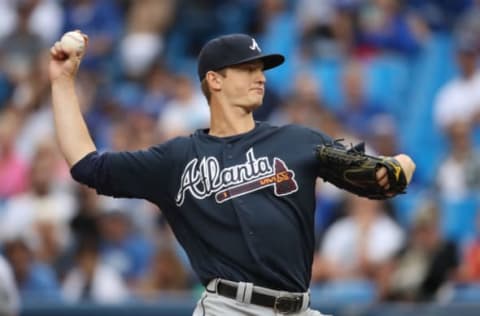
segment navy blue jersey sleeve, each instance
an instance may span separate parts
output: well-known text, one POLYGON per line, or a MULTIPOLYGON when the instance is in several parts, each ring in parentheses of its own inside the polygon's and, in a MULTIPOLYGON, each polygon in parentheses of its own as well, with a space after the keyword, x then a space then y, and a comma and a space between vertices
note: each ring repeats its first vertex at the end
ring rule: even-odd
POLYGON ((144 150, 129 152, 109 152, 101 154, 94 152, 88 154, 78 162, 71 168, 72 177, 77 181, 95 189, 100 194, 117 197, 138 198, 143 198, 152 201, 156 201, 167 193, 168 185, 171 175, 171 169, 172 157, 170 156, 168 143, 144 150))
POLYGON ((324 175, 322 173, 323 168, 322 167, 319 159, 317 159, 315 151, 316 151, 317 146, 321 145, 322 144, 334 143, 338 146, 343 146, 339 143, 335 143, 334 139, 327 135, 319 131, 312 129, 308 129, 310 134, 310 141, 312 148, 312 154, 314 155, 316 162, 317 166, 316 170, 317 170, 316 176, 319 177, 323 178, 324 175))

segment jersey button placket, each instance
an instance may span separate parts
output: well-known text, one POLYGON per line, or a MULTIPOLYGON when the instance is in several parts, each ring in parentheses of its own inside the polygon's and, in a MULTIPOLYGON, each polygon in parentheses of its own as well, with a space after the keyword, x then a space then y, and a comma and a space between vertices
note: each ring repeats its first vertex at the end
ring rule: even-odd
MULTIPOLYGON (((245 208, 245 203, 242 197, 239 197, 235 199, 235 203, 237 204, 238 208, 238 210, 241 210, 244 206, 245 208)), ((252 229, 251 228, 247 228, 248 230, 248 234, 250 238, 252 238, 254 237, 254 233, 252 229)))
POLYGON ((231 151, 233 146, 232 144, 228 143, 226 146, 227 150, 225 152, 227 160, 229 160, 233 159, 233 156, 231 151))

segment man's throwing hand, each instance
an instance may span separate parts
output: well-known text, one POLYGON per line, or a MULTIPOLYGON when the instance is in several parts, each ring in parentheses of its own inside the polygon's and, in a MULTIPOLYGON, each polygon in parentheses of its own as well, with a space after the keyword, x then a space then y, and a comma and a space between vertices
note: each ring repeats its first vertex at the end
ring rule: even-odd
POLYGON ((88 36, 78 30, 66 33, 63 37, 61 41, 58 41, 51 47, 50 52, 51 58, 49 68, 49 74, 51 82, 64 79, 73 79, 75 76, 82 58, 88 45, 88 36), (76 47, 70 43, 73 39, 79 41, 83 39, 84 43, 83 47, 81 44, 76 47))

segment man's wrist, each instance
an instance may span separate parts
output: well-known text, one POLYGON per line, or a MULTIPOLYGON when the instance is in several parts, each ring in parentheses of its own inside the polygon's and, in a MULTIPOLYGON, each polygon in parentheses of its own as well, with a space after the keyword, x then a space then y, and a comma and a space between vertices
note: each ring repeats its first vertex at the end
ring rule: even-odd
POLYGON ((52 80, 51 84, 53 88, 58 87, 62 87, 71 86, 75 84, 75 79, 74 77, 62 76, 52 80))

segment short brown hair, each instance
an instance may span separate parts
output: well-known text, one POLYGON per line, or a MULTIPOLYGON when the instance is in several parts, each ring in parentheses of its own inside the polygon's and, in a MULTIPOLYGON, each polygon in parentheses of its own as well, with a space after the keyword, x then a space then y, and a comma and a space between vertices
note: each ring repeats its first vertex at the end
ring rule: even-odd
MULTIPOLYGON (((206 76, 202 79, 201 84, 201 88, 202 92, 206 98, 208 103, 210 103, 211 96, 211 92, 207 81, 206 76)), ((221 76, 226 77, 226 68, 221 69, 214 72, 216 72, 220 74, 221 76)))

